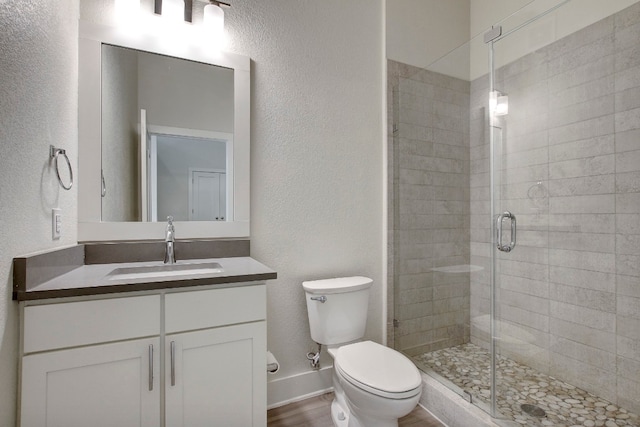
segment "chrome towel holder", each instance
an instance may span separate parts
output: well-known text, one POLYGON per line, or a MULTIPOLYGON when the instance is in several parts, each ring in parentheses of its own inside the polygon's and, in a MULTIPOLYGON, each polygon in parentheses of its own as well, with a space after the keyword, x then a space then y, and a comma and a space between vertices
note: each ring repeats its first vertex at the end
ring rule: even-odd
POLYGON ((63 189, 68 190, 72 189, 73 183, 73 170, 68 156, 67 155, 65 150, 60 148, 55 147, 52 145, 50 145, 49 156, 50 161, 54 161, 57 178, 59 182, 63 189), (58 159, 60 155, 64 156, 66 161, 69 172, 69 184, 67 185, 62 181, 59 170, 58 159))

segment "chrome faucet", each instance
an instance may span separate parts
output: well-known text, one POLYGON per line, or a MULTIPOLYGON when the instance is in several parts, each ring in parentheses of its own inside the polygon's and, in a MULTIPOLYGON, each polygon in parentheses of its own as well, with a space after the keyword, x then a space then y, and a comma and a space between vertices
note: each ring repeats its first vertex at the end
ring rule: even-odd
POLYGON ((173 217, 168 215, 167 219, 168 223, 166 228, 165 247, 165 253, 164 264, 173 264, 176 262, 174 249, 175 239, 175 229, 173 223, 173 217))

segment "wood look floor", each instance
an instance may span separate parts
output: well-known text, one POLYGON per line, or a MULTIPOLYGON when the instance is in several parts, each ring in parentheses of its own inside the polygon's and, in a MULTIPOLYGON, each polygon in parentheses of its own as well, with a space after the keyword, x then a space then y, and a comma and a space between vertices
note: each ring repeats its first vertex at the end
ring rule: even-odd
MULTIPOLYGON (((333 427, 330 412, 330 406, 333 399, 333 393, 328 393, 323 395, 290 404, 269 410, 267 414, 267 427, 333 427)), ((408 415, 399 420, 399 427, 446 427, 423 409, 418 406, 408 415)))

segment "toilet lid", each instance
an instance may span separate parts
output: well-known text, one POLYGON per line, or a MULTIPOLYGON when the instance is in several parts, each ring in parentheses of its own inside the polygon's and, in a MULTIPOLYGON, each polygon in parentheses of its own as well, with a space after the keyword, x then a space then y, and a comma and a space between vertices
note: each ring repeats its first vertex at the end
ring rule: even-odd
POLYGON ((356 386, 379 395, 398 398, 405 398, 407 394, 415 394, 414 391, 421 388, 421 377, 415 365, 405 356, 394 350, 371 341, 365 341, 340 347, 337 352, 335 362, 337 369, 342 373, 344 378, 356 386))
POLYGON ((304 281, 302 284, 305 291, 314 294, 330 294, 348 292, 353 292, 369 288, 373 282, 371 278, 360 276, 353 277, 346 277, 308 281, 304 281))

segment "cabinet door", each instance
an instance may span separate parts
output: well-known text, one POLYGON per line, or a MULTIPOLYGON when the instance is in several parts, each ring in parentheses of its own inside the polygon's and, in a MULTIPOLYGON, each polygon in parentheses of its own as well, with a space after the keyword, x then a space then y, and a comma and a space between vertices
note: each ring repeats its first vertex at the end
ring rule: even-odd
POLYGON ((139 340, 42 353, 25 356, 22 360, 21 427, 87 427, 140 426, 157 427, 160 423, 159 338, 139 340))
POLYGON ((195 427, 199 426, 216 427, 266 427, 266 322, 251 323, 170 335, 166 336, 166 415, 167 427, 195 427))

